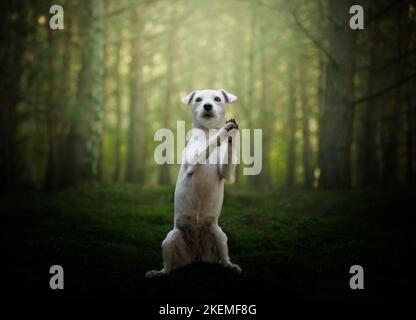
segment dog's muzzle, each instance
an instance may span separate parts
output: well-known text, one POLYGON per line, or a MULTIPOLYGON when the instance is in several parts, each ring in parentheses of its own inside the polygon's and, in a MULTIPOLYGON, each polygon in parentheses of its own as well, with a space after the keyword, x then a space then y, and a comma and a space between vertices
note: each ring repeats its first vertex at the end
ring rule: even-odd
POLYGON ((205 118, 211 118, 215 117, 214 113, 210 111, 205 111, 202 113, 202 117, 205 118))

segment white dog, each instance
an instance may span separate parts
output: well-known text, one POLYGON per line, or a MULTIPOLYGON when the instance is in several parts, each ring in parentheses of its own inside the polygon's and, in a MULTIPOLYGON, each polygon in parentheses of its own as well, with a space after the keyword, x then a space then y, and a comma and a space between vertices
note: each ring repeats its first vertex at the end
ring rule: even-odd
POLYGON ((224 179, 233 180, 237 159, 236 144, 238 129, 238 123, 233 119, 225 122, 225 104, 233 102, 238 98, 222 89, 220 90, 195 90, 181 100, 184 104, 192 105, 193 117, 193 125, 192 136, 182 154, 182 163, 179 173, 175 191, 174 204, 174 228, 167 235, 162 243, 164 267, 161 271, 152 270, 146 273, 146 277, 152 277, 166 274, 180 267, 199 261, 211 263, 219 263, 241 273, 241 268, 231 262, 228 254, 227 237, 218 224, 223 202, 224 190, 224 179))

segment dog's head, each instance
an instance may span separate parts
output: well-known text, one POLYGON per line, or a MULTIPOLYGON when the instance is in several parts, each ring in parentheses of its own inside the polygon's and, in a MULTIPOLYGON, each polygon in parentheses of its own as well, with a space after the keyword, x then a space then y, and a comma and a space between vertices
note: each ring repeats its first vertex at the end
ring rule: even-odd
POLYGON ((182 103, 192 106, 194 126, 203 127, 207 129, 220 128, 224 126, 225 116, 225 103, 233 103, 237 98, 237 97, 223 89, 215 90, 206 89, 208 90, 194 90, 182 99, 182 103))

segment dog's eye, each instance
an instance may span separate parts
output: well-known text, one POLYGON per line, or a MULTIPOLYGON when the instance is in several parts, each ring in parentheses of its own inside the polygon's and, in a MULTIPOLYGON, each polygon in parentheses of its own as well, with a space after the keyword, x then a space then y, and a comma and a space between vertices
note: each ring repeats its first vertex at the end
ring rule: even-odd
POLYGON ((218 102, 221 102, 221 99, 219 97, 215 97, 214 100, 218 102))
POLYGON ((201 102, 202 100, 200 97, 196 98, 195 102, 196 101, 197 102, 201 102))

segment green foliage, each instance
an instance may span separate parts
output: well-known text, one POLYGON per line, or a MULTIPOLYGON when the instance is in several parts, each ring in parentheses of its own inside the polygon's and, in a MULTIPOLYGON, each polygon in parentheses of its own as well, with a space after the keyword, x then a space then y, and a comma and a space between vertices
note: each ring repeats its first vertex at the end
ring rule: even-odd
POLYGON ((101 182, 129 182, 147 185, 172 185, 178 168, 155 165, 153 158, 155 131, 161 128, 175 129, 177 120, 185 121, 190 129, 192 118, 190 110, 180 103, 180 98, 195 88, 225 88, 239 97, 237 103, 227 108, 226 118, 236 117, 243 129, 263 128, 263 173, 255 179, 243 176, 240 168, 237 181, 241 185, 292 185, 348 187, 350 179, 354 185, 414 181, 415 169, 413 158, 415 136, 414 105, 411 98, 415 75, 411 63, 415 50, 415 5, 410 1, 390 3, 386 0, 376 4, 370 1, 361 1, 369 18, 368 26, 358 31, 334 28, 333 19, 348 26, 348 2, 287 0, 242 1, 174 0, 167 5, 162 1, 121 0, 117 1, 63 1, 65 29, 51 31, 49 24, 48 1, 39 0, 4 4, 1 11, 1 27, 4 38, 0 51, 3 73, 0 116, 2 123, 0 169, 4 190, 30 188, 56 190, 93 180, 101 182), (351 66, 331 68, 332 60, 346 56, 351 66), (351 49, 341 49, 334 43, 348 35, 351 49), (336 88, 347 88, 342 98, 336 88), (341 175, 343 183, 335 182, 341 175))

